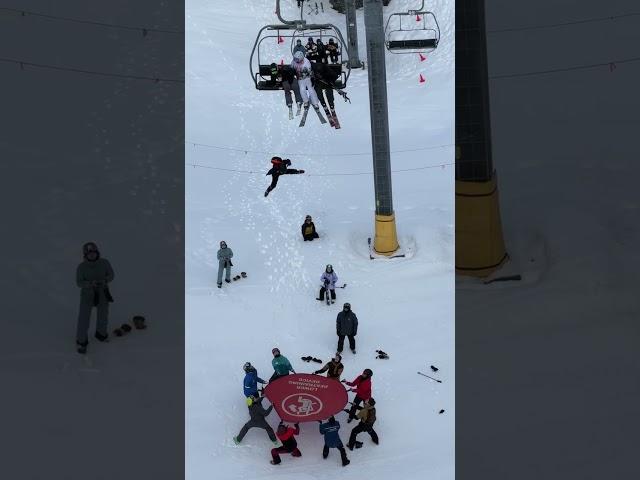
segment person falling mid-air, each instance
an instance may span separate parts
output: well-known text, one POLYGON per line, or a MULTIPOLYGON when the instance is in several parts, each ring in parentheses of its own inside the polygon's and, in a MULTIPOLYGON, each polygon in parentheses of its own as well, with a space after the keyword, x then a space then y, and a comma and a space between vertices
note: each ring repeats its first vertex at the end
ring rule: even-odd
POLYGON ((300 170, 288 168, 291 164, 291 162, 288 158, 283 160, 281 157, 275 156, 271 158, 272 168, 268 171, 266 175, 271 175, 272 179, 271 183, 265 192, 263 196, 267 197, 271 191, 275 189, 277 185, 279 177, 286 174, 302 174, 306 172, 304 170, 300 170))

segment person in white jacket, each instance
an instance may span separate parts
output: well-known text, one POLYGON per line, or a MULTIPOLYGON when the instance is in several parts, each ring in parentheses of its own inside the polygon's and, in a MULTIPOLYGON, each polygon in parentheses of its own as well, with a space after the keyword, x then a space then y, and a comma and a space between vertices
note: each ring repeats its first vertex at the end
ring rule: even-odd
POLYGON ((313 105, 314 109, 320 114, 319 109, 319 100, 311 81, 313 73, 310 61, 305 56, 301 51, 296 51, 291 66, 295 70, 299 88, 304 104, 305 109, 309 109, 309 102, 313 105))
POLYGON ((331 303, 334 303, 336 296, 335 289, 338 278, 336 274, 333 269, 332 265, 328 264, 325 271, 321 277, 322 287, 321 287, 318 300, 323 301, 325 293, 328 297, 330 291, 331 297, 331 303))

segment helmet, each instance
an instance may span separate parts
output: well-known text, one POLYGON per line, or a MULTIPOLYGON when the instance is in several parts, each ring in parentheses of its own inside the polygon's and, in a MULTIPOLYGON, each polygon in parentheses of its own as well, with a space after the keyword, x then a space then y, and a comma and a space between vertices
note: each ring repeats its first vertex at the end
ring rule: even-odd
POLYGON ((333 358, 333 359, 339 361, 337 362, 341 361, 342 358, 340 354, 338 353, 336 353, 333 358))
POLYGON ((351 307, 350 303, 346 302, 348 303, 344 303, 343 308, 346 310, 350 310, 351 308, 351 307))
POLYGON ((247 372, 254 368, 253 367, 250 362, 246 362, 243 366, 243 370, 246 372, 247 372))
POLYGON ((326 271, 329 272, 329 271, 333 271, 333 268, 331 264, 328 264, 326 267, 326 271))
POLYGON ((222 248, 226 248, 227 246, 226 242, 225 241, 221 241, 220 243, 220 247, 222 248))
POLYGON ((375 406, 376 403, 374 399, 373 398, 369 398, 368 402, 370 406, 375 406))
POLYGON ((334 42, 333 38, 330 38, 329 41, 329 43, 333 44, 334 42))
POLYGON ((277 347, 275 348, 272 349, 272 354, 280 354, 280 350, 277 347))
POLYGON ((301 45, 301 39, 297 39, 296 42, 297 45, 301 45))
POLYGON ((299 63, 303 61, 305 56, 305 54, 301 51, 299 50, 294 53, 294 60, 299 63))
POLYGON ((370 377, 372 376, 372 370, 368 368, 366 368, 365 370, 364 368, 363 374, 364 374, 370 377))
POLYGON ((310 220, 308 221, 312 220, 312 217, 310 215, 306 215, 305 220, 305 221, 310 220))
POLYGON ((271 160, 271 163, 275 165, 278 164, 282 163, 282 158, 277 156, 273 156, 271 160))
POLYGON ((319 37, 316 41, 317 44, 322 44, 322 41, 319 37))
POLYGON ((311 37, 309 37, 308 42, 309 43, 313 42, 313 38, 311 37))
POLYGON ((286 424, 280 423, 277 428, 277 433, 280 434, 284 434, 287 430, 286 424))

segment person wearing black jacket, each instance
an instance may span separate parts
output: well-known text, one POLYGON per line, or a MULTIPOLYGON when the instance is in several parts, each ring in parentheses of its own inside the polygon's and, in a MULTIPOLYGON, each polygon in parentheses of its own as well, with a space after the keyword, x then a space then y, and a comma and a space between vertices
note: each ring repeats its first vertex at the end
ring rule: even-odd
POLYGON ((350 303, 345 303, 343 307, 343 311, 337 315, 336 324, 336 330, 338 337, 338 345, 337 352, 341 353, 343 349, 345 336, 349 338, 349 343, 352 353, 356 353, 356 347, 355 336, 357 335, 358 321, 357 317, 353 311, 352 313, 350 303))
POLYGON ((267 423, 266 418, 271 412, 273 408, 272 404, 265 410, 262 405, 262 398, 257 394, 247 397, 248 410, 251 418, 242 428, 237 436, 233 437, 234 443, 239 444, 250 428, 260 428, 266 430, 267 433, 272 442, 276 445, 278 444, 276 436, 271 426, 267 423))
POLYGON ((285 102, 289 111, 289 118, 293 119, 293 112, 292 107, 293 105, 292 90, 295 97, 297 108, 296 115, 300 115, 303 102, 300 92, 295 70, 289 65, 281 65, 279 66, 274 63, 270 65, 272 78, 281 83, 285 94, 285 102))
POLYGON ((278 182, 279 176, 287 174, 302 174, 306 172, 304 170, 300 170, 288 168, 291 164, 291 162, 288 158, 283 160, 281 157, 273 156, 271 160, 273 167, 268 171, 266 175, 272 175, 272 181, 270 185, 265 192, 264 195, 266 198, 270 192, 276 188, 278 182))
POLYGON ((327 116, 330 120, 336 118, 335 105, 335 101, 333 91, 336 82, 340 77, 338 71, 330 67, 324 63, 317 62, 312 64, 313 80, 314 89, 322 106, 324 109, 327 116))
POLYGON ((316 231, 316 229, 311 216, 307 215, 304 222, 301 227, 301 231, 304 241, 313 241, 314 238, 320 238, 316 231))

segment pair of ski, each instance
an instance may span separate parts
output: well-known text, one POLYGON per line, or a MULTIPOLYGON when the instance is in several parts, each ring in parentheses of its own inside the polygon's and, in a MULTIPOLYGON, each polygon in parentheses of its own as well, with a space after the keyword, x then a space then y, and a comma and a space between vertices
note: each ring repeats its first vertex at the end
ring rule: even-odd
MULTIPOLYGON (((325 113, 329 121, 330 126, 336 129, 340 129, 341 127, 336 114, 335 111, 332 111, 325 107, 325 113)), ((303 127, 305 125, 307 117, 310 107, 305 107, 299 126, 299 127, 303 127)), ((327 120, 323 117, 319 109, 314 108, 320 120, 321 124, 326 124, 327 120)), ((292 118, 290 111, 290 119, 292 118)))

